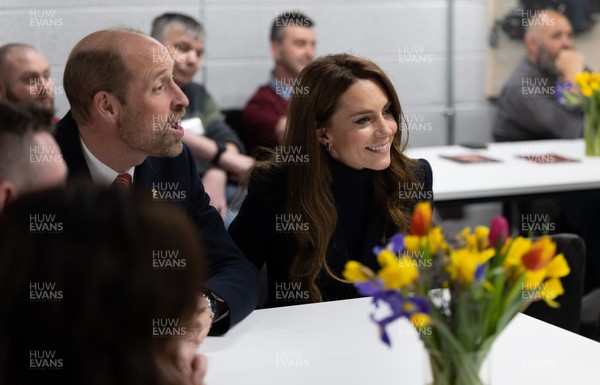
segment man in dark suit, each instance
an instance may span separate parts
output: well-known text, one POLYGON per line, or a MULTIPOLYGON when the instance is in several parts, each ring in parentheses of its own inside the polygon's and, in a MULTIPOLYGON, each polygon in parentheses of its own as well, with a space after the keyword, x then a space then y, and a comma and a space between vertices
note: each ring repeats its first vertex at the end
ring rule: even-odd
MULTIPOLYGON (((258 272, 241 253, 228 235, 217 211, 208 204, 210 200, 198 176, 194 160, 188 148, 182 144, 183 130, 179 124, 189 101, 173 80, 173 59, 165 47, 157 41, 137 31, 119 29, 94 32, 83 39, 73 48, 65 67, 64 86, 72 110, 58 123, 56 137, 70 171, 70 179, 91 179, 96 185, 130 184, 147 191, 155 201, 176 203, 184 209, 196 223, 207 254, 209 276, 206 282, 206 290, 199 302, 199 321, 202 328, 196 341, 201 341, 211 327, 211 334, 222 333, 249 314, 256 306, 258 299, 258 272)), ((149 256, 156 268, 181 268, 181 261, 176 261, 176 251, 149 256)))

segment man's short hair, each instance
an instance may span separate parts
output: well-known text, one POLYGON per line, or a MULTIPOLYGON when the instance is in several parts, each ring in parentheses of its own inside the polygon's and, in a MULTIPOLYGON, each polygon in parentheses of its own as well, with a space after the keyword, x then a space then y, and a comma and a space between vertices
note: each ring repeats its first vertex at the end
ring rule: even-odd
POLYGON ((292 25, 301 27, 310 28, 314 26, 314 22, 308 17, 299 11, 284 11, 274 20, 271 29, 270 40, 273 42, 280 42, 283 40, 285 27, 292 25))
POLYGON ((29 152, 31 147, 34 143, 33 134, 37 132, 45 131, 52 132, 52 126, 51 122, 53 115, 51 111, 35 104, 19 104, 4 100, 6 101, 0 101, 0 181, 10 180, 19 185, 24 185, 32 176, 28 175, 27 169, 29 161, 29 152))
MULTIPOLYGON (((101 48, 88 48, 74 49, 66 63, 63 82, 64 89, 71 108, 71 112, 74 119, 78 124, 89 122, 91 117, 89 108, 92 104, 94 96, 101 91, 113 93, 122 104, 126 104, 126 93, 127 85, 133 74, 132 69, 128 66, 119 49, 118 44, 106 44, 101 48)), ((123 34, 123 39, 129 34, 137 34, 145 36, 142 32, 132 29, 114 29, 115 34, 123 34)))
POLYGON ((166 13, 155 18, 152 24, 151 36, 162 43, 166 37, 166 36, 172 27, 178 27, 186 33, 196 39, 203 39, 205 35, 205 31, 202 24, 191 17, 183 14, 175 13, 166 13))

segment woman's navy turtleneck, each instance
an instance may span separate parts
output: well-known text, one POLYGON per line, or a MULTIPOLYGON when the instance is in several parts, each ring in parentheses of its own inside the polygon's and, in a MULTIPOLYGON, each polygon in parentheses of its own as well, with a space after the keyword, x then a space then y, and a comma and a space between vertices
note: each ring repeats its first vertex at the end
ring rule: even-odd
POLYGON ((364 248, 364 242, 368 217, 369 202, 372 198, 372 184, 371 180, 373 171, 369 169, 365 169, 359 170, 351 168, 337 161, 330 156, 329 163, 332 176, 332 190, 338 214, 338 225, 341 231, 346 244, 350 259, 361 261, 364 248))

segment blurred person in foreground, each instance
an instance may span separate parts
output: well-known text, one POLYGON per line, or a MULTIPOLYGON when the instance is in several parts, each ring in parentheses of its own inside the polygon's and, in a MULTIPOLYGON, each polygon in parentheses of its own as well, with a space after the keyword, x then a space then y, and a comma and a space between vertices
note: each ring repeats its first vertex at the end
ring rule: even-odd
POLYGON ((154 203, 145 196, 136 195, 122 189, 102 189, 89 184, 25 195, 8 208, 0 220, 0 366, 0 383, 8 385, 50 384, 201 385, 206 371, 206 358, 195 352, 198 344, 197 303, 206 272, 203 262, 203 252, 193 224, 183 212, 176 208, 154 203), (178 260, 186 262, 177 268, 155 263, 166 250, 176 253, 178 260))
POLYGON ((245 148, 238 136, 226 122, 216 103, 204 86, 193 81, 193 77, 200 69, 205 48, 205 31, 203 25, 189 16, 177 13, 166 13, 154 19, 152 26, 151 36, 166 46, 175 60, 174 67, 174 80, 190 101, 184 116, 185 134, 182 140, 187 144, 198 163, 198 169, 207 192, 211 199, 211 203, 225 217, 227 210, 227 201, 231 197, 243 175, 255 163, 251 157, 244 155, 245 148), (187 122, 194 122, 194 117, 196 123, 189 126, 187 122), (227 194, 228 184, 231 192, 227 194))
POLYGON ((243 111, 246 135, 251 151, 258 146, 274 147, 282 143, 286 125, 286 115, 290 99, 294 93, 303 92, 302 88, 298 86, 298 76, 302 69, 315 58, 316 39, 314 29, 314 23, 309 17, 298 11, 283 11, 272 23, 270 35, 271 53, 274 60, 274 67, 269 76, 268 83, 260 87, 247 103, 243 111))
POLYGON ((292 95, 284 143, 265 161, 258 162, 251 172, 248 185, 248 194, 242 204, 238 215, 229 228, 230 234, 247 257, 259 268, 266 264, 268 277, 268 307, 352 298, 359 296, 352 285, 340 278, 347 260, 357 260, 374 269, 378 266, 372 247, 382 244, 396 232, 407 230, 414 205, 421 200, 432 200, 432 172, 428 161, 409 159, 403 152, 404 146, 401 127, 402 111, 394 86, 382 69, 369 60, 345 54, 323 56, 310 64, 300 73, 300 86, 309 89, 306 95, 292 95))
POLYGON ((67 169, 59 147, 52 135, 52 112, 36 104, 18 104, 5 100, 0 102, 0 212, 20 195, 24 193, 63 185, 66 181, 67 175, 67 169))
POLYGON ((70 180, 83 179, 105 188, 112 184, 131 185, 142 190, 157 203, 168 203, 182 207, 194 222, 206 249, 208 272, 203 300, 205 311, 201 312, 202 334, 221 334, 252 312, 258 300, 258 273, 252 264, 247 261, 226 232, 222 219, 211 203, 198 175, 194 159, 188 147, 182 143, 183 131, 180 122, 189 101, 174 81, 173 59, 169 54, 153 61, 157 52, 166 52, 166 48, 156 40, 138 31, 127 29, 94 31, 77 43, 67 59, 64 75, 64 87, 71 109, 57 125, 56 136, 68 167, 70 180))
MULTIPOLYGON (((45 56, 39 51, 30 45, 18 43, 11 43, 0 46, 0 100, 7 100, 18 103, 29 104, 36 104, 53 114, 54 112, 54 85, 50 76, 50 66, 45 56)), ((54 123, 58 120, 53 119, 54 123)))

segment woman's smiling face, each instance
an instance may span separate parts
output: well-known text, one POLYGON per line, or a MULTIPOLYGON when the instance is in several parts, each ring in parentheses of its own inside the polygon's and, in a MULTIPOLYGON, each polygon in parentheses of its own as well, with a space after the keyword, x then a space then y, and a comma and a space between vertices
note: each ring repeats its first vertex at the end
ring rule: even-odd
POLYGON ((390 166, 390 150, 394 136, 398 130, 398 126, 392 110, 390 101, 382 87, 374 81, 367 79, 360 79, 355 83, 342 95, 337 109, 327 124, 319 127, 319 139, 322 144, 329 146, 331 156, 338 161, 354 169, 362 169, 383 170, 390 166))

